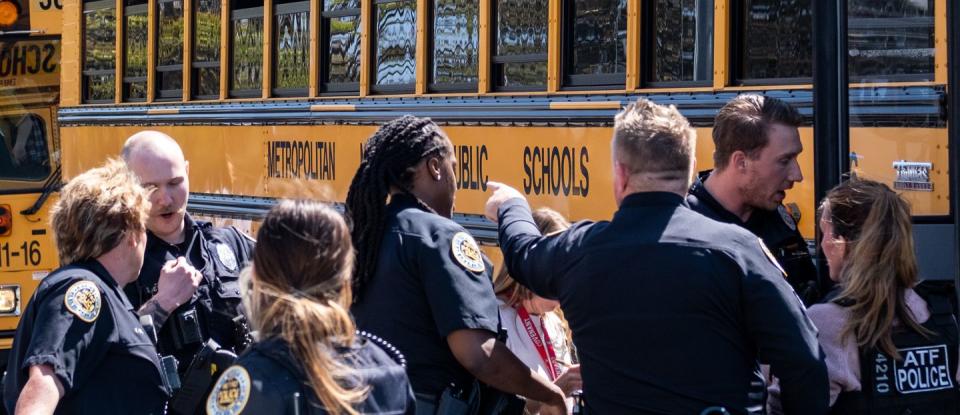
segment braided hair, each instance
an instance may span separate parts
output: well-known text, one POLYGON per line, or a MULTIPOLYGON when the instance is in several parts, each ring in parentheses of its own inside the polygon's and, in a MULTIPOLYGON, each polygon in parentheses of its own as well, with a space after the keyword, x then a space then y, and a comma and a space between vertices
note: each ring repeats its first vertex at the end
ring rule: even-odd
MULTIPOLYGON (((433 156, 445 157, 449 154, 448 140, 436 124, 429 119, 407 115, 384 124, 367 142, 363 151, 363 157, 349 188, 346 200, 346 212, 353 225, 351 233, 357 256, 352 282, 354 299, 361 297, 365 285, 375 273, 379 251, 386 224, 386 200, 393 186, 409 194, 412 189, 415 168, 423 159, 433 156)), ((414 197, 422 209, 433 212, 424 202, 414 197)))

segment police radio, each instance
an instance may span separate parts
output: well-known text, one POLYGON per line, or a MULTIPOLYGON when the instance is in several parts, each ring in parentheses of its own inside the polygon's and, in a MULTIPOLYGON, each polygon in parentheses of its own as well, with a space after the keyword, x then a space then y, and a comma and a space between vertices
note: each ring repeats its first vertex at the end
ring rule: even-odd
MULTIPOLYGON (((172 356, 163 356, 158 353, 161 365, 161 376, 165 387, 171 392, 175 391, 181 387, 180 379, 177 370, 177 360, 172 356)), ((156 328, 151 315, 144 315, 139 317, 139 321, 141 325, 153 344, 157 346, 158 338, 156 328)))

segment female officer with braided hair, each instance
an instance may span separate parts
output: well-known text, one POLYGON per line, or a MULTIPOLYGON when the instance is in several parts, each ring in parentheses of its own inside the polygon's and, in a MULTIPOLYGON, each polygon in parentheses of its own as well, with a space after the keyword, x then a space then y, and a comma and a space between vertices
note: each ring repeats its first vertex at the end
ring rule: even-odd
POLYGON ((499 325, 498 306, 491 284, 492 267, 471 236, 451 219, 456 188, 455 168, 457 161, 450 141, 437 125, 428 119, 406 116, 385 124, 366 143, 362 161, 351 184, 346 201, 347 212, 353 223, 352 237, 358 256, 353 278, 354 303, 351 309, 360 328, 378 334, 397 347, 407 357, 407 372, 416 395, 418 415, 468 413, 479 390, 477 380, 504 392, 521 395, 545 403, 541 414, 566 413, 563 395, 558 387, 531 371, 496 338, 499 325))

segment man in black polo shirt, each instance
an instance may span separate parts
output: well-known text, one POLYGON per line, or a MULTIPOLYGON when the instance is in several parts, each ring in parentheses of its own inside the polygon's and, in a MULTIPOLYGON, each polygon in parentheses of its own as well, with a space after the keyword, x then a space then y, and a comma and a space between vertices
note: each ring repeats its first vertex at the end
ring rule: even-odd
POLYGON ((701 173, 690 189, 687 198, 690 208, 712 219, 741 226, 761 238, 785 271, 788 281, 807 306, 820 300, 821 294, 813 261, 804 239, 798 230, 796 221, 782 204, 787 191, 803 179, 797 158, 803 149, 798 130, 803 118, 795 108, 779 99, 757 95, 742 95, 733 99, 721 109, 716 118, 712 136, 715 144, 714 170, 701 173))

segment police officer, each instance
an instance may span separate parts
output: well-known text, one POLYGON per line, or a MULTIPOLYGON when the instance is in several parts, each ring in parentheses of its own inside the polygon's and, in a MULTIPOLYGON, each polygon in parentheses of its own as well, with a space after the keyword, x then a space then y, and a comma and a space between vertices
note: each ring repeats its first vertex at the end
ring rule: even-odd
POLYGON ((455 174, 456 160, 451 142, 436 124, 427 119, 406 116, 383 125, 365 144, 364 156, 351 184, 346 202, 347 211, 353 223, 353 241, 357 251, 357 262, 353 280, 355 299, 352 311, 360 328, 379 335, 398 347, 407 358, 407 371, 416 394, 418 414, 456 414, 475 404, 476 396, 497 396, 475 385, 477 379, 501 391, 524 396, 545 403, 542 414, 566 413, 563 392, 547 380, 533 373, 497 339, 499 328, 498 304, 492 289, 492 266, 468 232, 451 219, 457 182, 455 174))
POLYGON ((747 94, 738 96, 725 105, 718 113, 713 130, 714 152, 714 170, 701 173, 690 189, 687 201, 691 209, 713 219, 745 228, 762 239, 786 272, 788 280, 805 304, 810 305, 819 301, 821 294, 813 261, 804 239, 798 230, 796 221, 783 205, 785 192, 803 179, 797 158, 803 149, 797 127, 802 123, 802 116, 790 104, 775 98, 747 94))
POLYGON ((345 413, 350 409, 366 414, 415 414, 415 401, 404 368, 375 343, 380 339, 354 334, 354 324, 347 310, 351 300, 350 281, 354 256, 348 227, 338 212, 318 202, 285 200, 270 210, 258 232, 258 244, 255 249, 253 270, 242 277, 250 280, 250 290, 246 292, 251 320, 261 338, 237 362, 220 377, 207 400, 207 414, 312 414, 345 413))
POLYGON ((523 195, 508 186, 490 183, 495 192, 487 202, 486 215, 499 223, 500 241, 510 275, 538 295, 559 301, 570 326, 581 361, 586 412, 597 414, 673 413, 695 414, 718 405, 737 415, 747 411, 747 394, 756 359, 771 365, 774 375, 792 380, 783 390, 784 406, 792 414, 821 414, 827 411, 827 376, 822 354, 817 347, 815 330, 777 265, 757 237, 738 227, 714 221, 690 210, 683 200, 693 176, 695 132, 675 107, 663 107, 642 98, 616 115, 612 150, 614 163, 613 192, 619 207, 611 222, 580 222, 556 236, 541 237, 523 195))
POLYGON ((5 409, 10 413, 104 414, 111 413, 163 414, 169 390, 164 381, 156 349, 140 324, 134 309, 121 290, 137 278, 143 259, 146 241, 145 222, 149 206, 147 196, 122 161, 112 160, 73 179, 63 188, 52 212, 52 224, 61 261, 64 265, 43 279, 28 304, 17 329, 4 382, 5 409))
POLYGON ((124 290, 141 315, 151 315, 159 328, 159 348, 162 354, 174 356, 178 361, 183 387, 174 398, 170 407, 174 412, 189 413, 200 407, 213 380, 208 360, 195 358, 213 356, 211 349, 221 348, 238 354, 248 341, 249 330, 242 315, 238 277, 240 269, 249 261, 254 241, 232 227, 218 228, 207 222, 194 221, 186 211, 189 190, 188 165, 178 144, 168 135, 154 131, 143 131, 130 137, 122 149, 123 158, 145 186, 152 189, 150 215, 147 221, 148 235, 146 254, 140 278, 124 290), (163 278, 160 272, 180 260, 200 271, 180 280, 163 278))

